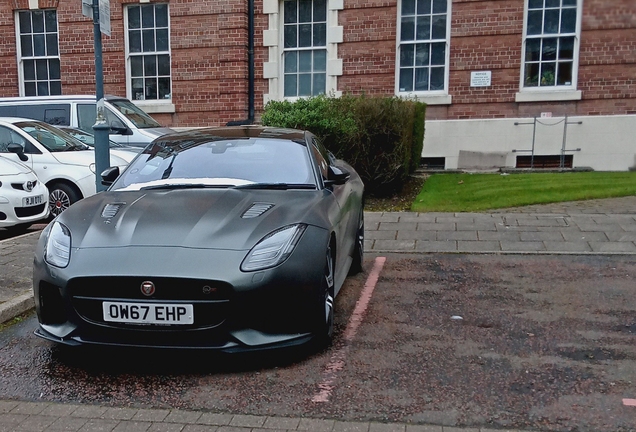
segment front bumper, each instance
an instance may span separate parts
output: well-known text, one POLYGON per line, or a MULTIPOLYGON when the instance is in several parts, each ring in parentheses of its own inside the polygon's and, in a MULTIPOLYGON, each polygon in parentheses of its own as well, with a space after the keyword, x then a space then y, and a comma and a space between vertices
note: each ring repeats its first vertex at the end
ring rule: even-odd
POLYGON ((65 269, 51 267, 42 260, 42 244, 38 245, 34 266, 34 293, 40 328, 36 331, 37 335, 53 342, 69 345, 102 345, 138 347, 208 349, 226 352, 233 352, 294 346, 308 342, 311 338, 323 274, 325 250, 317 245, 328 243, 325 230, 314 228, 306 231, 294 252, 283 264, 271 269, 247 273, 239 271, 239 266, 247 251, 207 250, 171 247, 167 248, 128 247, 111 250, 104 248, 72 250, 71 264, 65 269), (164 326, 112 323, 103 320, 101 305, 103 301, 185 303, 194 305, 195 324, 191 325, 172 325, 164 326), (145 280, 152 280, 157 289, 153 297, 145 297, 140 287, 145 280))
POLYGON ((3 191, 0 195, 0 227, 9 227, 25 223, 34 223, 46 219, 49 213, 48 198, 48 191, 45 186, 38 183, 37 187, 28 193, 15 191, 3 191), (36 196, 38 195, 42 197, 42 203, 34 206, 26 207, 22 207, 22 198, 36 196))

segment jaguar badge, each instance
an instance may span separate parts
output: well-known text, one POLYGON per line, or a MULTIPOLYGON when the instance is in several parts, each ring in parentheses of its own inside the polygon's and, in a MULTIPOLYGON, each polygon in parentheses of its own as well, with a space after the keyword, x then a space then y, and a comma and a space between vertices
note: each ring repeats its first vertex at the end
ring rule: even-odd
POLYGON ((143 281, 140 288, 143 295, 148 296, 152 296, 155 292, 155 286, 153 282, 149 281, 143 281))

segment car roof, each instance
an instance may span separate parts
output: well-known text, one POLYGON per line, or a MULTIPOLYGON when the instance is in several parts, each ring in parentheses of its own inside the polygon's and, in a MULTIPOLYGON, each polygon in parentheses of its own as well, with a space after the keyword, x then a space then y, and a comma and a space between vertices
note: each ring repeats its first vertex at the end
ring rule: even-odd
POLYGON ((167 146, 176 146, 182 143, 187 142, 221 141, 242 138, 251 138, 272 139, 287 140, 304 143, 306 132, 301 130, 286 128, 279 128, 256 125, 250 125, 248 126, 225 126, 194 129, 164 135, 156 139, 155 142, 167 146))
MULTIPOLYGON (((49 101, 54 102, 77 101, 90 101, 94 102, 96 99, 96 95, 56 95, 54 96, 36 96, 14 97, 6 97, 0 98, 0 102, 4 103, 11 102, 15 103, 38 102, 49 101)), ((126 100, 125 97, 110 95, 105 95, 104 99, 108 101, 113 100, 126 100)))

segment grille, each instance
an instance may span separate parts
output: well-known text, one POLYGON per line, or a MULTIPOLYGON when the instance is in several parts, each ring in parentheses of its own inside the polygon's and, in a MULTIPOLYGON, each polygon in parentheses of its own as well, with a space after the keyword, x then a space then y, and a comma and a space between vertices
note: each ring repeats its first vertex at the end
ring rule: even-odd
POLYGON ((165 326, 161 325, 151 326, 153 330, 166 331, 213 328, 222 324, 227 318, 231 301, 232 288, 226 284, 212 281, 193 279, 171 278, 115 277, 106 277, 92 278, 74 278, 68 285, 73 307, 79 316, 91 323, 112 327, 127 328, 149 328, 148 324, 133 324, 105 322, 103 318, 102 301, 131 301, 141 303, 148 302, 159 303, 163 302, 192 304, 194 309, 194 324, 165 326), (141 284, 145 281, 152 281, 156 288, 155 293, 151 296, 142 295, 141 284))
POLYGON ((45 209, 45 205, 47 204, 41 204, 36 206, 28 207, 17 207, 15 208, 15 212, 17 217, 24 217, 33 216, 42 213, 45 209))

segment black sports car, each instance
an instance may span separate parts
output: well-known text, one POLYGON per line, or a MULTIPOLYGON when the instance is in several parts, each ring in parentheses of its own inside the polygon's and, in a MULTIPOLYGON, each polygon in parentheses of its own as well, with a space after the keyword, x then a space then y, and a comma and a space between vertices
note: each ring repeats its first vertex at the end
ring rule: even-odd
POLYGON ((39 325, 36 335, 68 346, 85 344, 177 348, 203 348, 228 352, 299 345, 313 340, 328 345, 333 333, 334 299, 348 274, 361 271, 363 255, 363 182, 351 166, 333 156, 310 132, 254 126, 204 129, 167 135, 154 140, 120 175, 118 167, 107 169, 101 176, 110 189, 76 203, 47 226, 39 239, 34 262, 34 292, 39 325))

